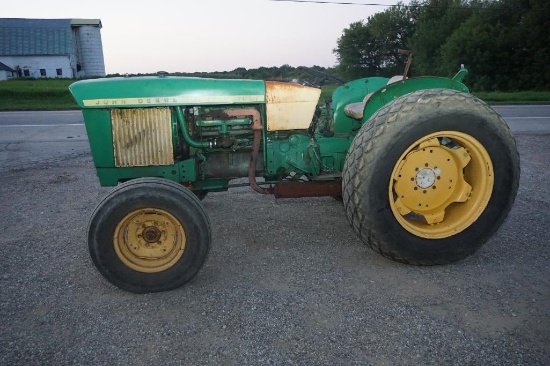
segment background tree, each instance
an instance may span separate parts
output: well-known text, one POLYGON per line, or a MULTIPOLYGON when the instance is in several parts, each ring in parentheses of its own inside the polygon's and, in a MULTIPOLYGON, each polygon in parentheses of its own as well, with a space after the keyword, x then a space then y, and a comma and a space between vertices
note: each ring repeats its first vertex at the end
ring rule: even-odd
POLYGON ((450 70, 452 64, 456 65, 458 60, 466 65, 471 72, 467 82, 475 90, 490 91, 497 90, 506 91, 540 89, 548 89, 550 85, 548 58, 549 48, 548 22, 550 18, 547 3, 545 8, 542 0, 503 0, 484 3, 473 3, 469 5, 472 12, 471 16, 456 29, 445 41, 440 50, 439 59, 442 72, 450 70))
MULTIPOLYGON (((465 0, 429 0, 424 2, 418 7, 417 20, 414 35, 411 37, 409 46, 412 48, 414 55, 414 67, 418 74, 425 75, 445 75, 449 73, 447 65, 441 65, 441 49, 449 37, 472 15, 472 11, 465 0)), ((454 70, 459 66, 455 61, 454 70)))
POLYGON ((414 52, 413 75, 429 75, 452 76, 463 63, 470 71, 466 82, 473 90, 502 91, 533 90, 550 90, 550 3, 546 0, 425 0, 421 2, 412 1, 407 8, 402 5, 371 16, 367 20, 351 24, 338 40, 335 52, 339 61, 337 69, 343 76, 349 79, 367 76, 388 76, 399 73, 405 60, 396 54, 397 48, 410 48, 414 52))
POLYGON ((467 81, 472 88, 483 91, 492 90, 508 90, 513 88, 511 75, 516 74, 521 67, 521 52, 518 48, 520 42, 517 26, 521 18, 521 12, 516 12, 509 8, 496 7, 501 3, 493 3, 479 8, 448 37, 442 45, 440 49, 439 59, 441 72, 449 72, 454 64, 454 68, 458 67, 457 63, 464 63, 470 71, 470 76, 467 81))
POLYGON ((368 17, 366 21, 359 21, 351 24, 349 28, 344 29, 342 36, 337 40, 337 46, 333 51, 336 55, 339 62, 337 69, 342 76, 349 79, 375 75, 380 76, 390 76, 401 73, 407 59, 397 53, 397 49, 407 47, 409 38, 414 34, 416 13, 414 7, 404 7, 401 2, 398 6, 389 8, 383 12, 368 17))
POLYGON ((523 59, 521 75, 518 75, 519 84, 522 89, 527 89, 550 90, 550 3, 546 0, 535 0, 527 1, 523 1, 528 9, 522 17, 519 29, 519 36, 522 46, 523 59))

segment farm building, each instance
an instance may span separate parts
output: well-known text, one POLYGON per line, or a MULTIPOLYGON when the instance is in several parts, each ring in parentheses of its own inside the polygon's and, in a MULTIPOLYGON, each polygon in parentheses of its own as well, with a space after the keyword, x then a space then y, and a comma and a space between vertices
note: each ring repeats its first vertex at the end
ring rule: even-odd
POLYGON ((0 80, 6 80, 10 78, 12 78, 16 76, 16 72, 12 69, 6 65, 0 62, 0 80))
POLYGON ((105 76, 105 70, 100 30, 102 26, 100 19, 28 19, 0 18, 0 80, 16 77, 45 78, 76 78, 105 76))

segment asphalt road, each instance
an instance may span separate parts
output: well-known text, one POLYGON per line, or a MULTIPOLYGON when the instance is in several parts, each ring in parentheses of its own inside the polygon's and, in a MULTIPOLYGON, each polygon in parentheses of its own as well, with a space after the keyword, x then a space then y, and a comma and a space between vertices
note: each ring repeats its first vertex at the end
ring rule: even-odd
POLYGON ((0 112, 0 172, 13 169, 24 169, 33 167, 37 164, 53 163, 77 156, 90 155, 90 151, 81 111, 40 111, 38 112, 0 112))
POLYGON ((353 233, 338 202, 329 198, 276 200, 242 188, 209 195, 203 202, 210 216, 214 237, 208 261, 194 280, 178 290, 159 294, 137 295, 118 290, 103 280, 91 263, 86 246, 86 228, 90 213, 110 188, 101 188, 95 176, 80 112, 48 112, 0 113, 0 271, 0 365, 59 364, 207 364, 390 365, 401 364, 550 365, 550 231, 550 190, 548 166, 550 159, 550 106, 496 106, 511 126, 521 155, 522 173, 519 193, 511 213, 501 230, 473 256, 452 265, 431 267, 405 266, 385 259, 365 247, 353 233))

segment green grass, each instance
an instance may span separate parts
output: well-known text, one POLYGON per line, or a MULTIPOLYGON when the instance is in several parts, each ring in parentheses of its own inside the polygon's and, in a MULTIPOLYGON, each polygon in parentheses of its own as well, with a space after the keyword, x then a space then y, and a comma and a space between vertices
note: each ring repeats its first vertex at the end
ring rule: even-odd
POLYGON ((550 104, 550 91, 523 91, 521 92, 473 92, 472 94, 483 100, 488 103, 493 104, 550 104))
MULTIPOLYGON (((71 95, 67 87, 76 80, 66 79, 19 79, 17 80, 0 81, 0 111, 19 110, 50 110, 79 109, 71 95)), ((522 92, 474 92, 473 94, 485 101, 492 104, 550 104, 550 91, 543 92, 535 91, 524 91, 522 92)), ((327 85, 322 88, 320 100, 321 104, 326 100, 331 98, 333 92, 337 87, 337 85, 327 85)))
POLYGON ((320 104, 323 105, 326 100, 330 100, 332 98, 332 94, 334 91, 338 86, 339 85, 325 85, 320 89, 322 89, 320 98, 319 99, 320 104))
POLYGON ((76 80, 66 79, 38 79, 34 80, 24 79, 15 79, 17 80, 0 81, 0 110, 8 111, 9 110, 50 110, 73 109, 79 109, 71 95, 67 87, 76 80))
MULTIPOLYGON (((472 94, 486 102, 492 104, 550 104, 550 91, 523 91, 521 92, 472 92, 472 94)), ((320 101, 322 104, 326 99, 330 99, 334 90, 339 86, 337 85, 327 85, 322 87, 322 91, 320 101)))

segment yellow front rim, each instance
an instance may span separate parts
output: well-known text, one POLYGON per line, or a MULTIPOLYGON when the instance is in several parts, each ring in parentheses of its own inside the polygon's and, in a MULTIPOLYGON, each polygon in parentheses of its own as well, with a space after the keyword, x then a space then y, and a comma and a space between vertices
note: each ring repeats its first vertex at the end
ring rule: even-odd
POLYGON ((402 227, 416 236, 433 239, 445 238, 463 231, 475 222, 486 207, 492 194, 494 182, 493 166, 487 151, 478 140, 469 135, 454 131, 443 131, 428 135, 412 144, 402 155, 393 169, 389 185, 389 197, 391 209, 395 217, 402 227))
POLYGON ((153 273, 165 270, 173 266, 181 257, 185 249, 186 241, 185 231, 179 221, 171 214, 163 210, 148 208, 133 211, 124 217, 117 225, 114 235, 114 248, 119 259, 127 266, 139 272, 153 273))

